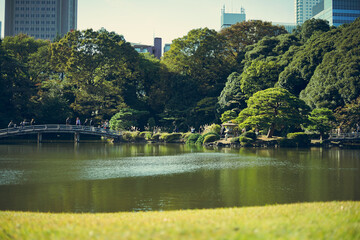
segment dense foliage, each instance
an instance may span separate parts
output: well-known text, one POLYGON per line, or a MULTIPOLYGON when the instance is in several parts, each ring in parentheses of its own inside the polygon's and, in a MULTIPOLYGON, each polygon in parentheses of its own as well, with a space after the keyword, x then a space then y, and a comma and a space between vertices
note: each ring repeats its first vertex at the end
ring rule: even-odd
POLYGON ((285 29, 263 21, 249 21, 236 24, 219 32, 206 28, 193 29, 185 36, 174 40, 169 51, 159 60, 148 54, 140 54, 133 49, 123 36, 104 30, 73 31, 53 42, 37 40, 23 34, 12 37, 7 37, 0 42, 0 126, 5 128, 11 119, 17 124, 24 119, 35 118, 37 123, 64 123, 67 117, 93 118, 96 125, 108 119, 114 129, 129 129, 133 127, 150 130, 157 126, 167 130, 186 131, 193 127, 197 130, 203 125, 223 122, 236 119, 242 127, 252 127, 271 135, 276 131, 284 136, 289 132, 308 126, 307 105, 312 109, 329 108, 328 112, 320 111, 318 115, 311 114, 313 130, 321 131, 319 125, 315 127, 315 118, 321 119, 334 112, 336 119, 331 120, 332 126, 338 126, 348 131, 353 130, 359 122, 360 68, 360 18, 353 23, 336 28, 330 26, 326 21, 313 19, 306 22, 291 34, 286 33, 285 29), (260 113, 271 104, 276 97, 276 104, 285 105, 285 101, 289 101, 284 109, 273 119, 260 113))
POLYGON ((306 122, 306 116, 308 112, 308 108, 304 102, 286 90, 281 88, 269 88, 263 91, 259 91, 249 98, 248 103, 248 107, 241 111, 237 120, 239 124, 240 128, 263 129, 269 129, 267 137, 272 137, 275 130, 285 130, 293 128, 299 128, 302 123, 306 122))

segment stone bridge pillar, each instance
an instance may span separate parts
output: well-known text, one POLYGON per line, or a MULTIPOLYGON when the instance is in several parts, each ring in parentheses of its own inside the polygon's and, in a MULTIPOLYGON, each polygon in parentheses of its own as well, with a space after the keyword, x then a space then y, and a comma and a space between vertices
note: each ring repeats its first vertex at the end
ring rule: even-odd
POLYGON ((38 143, 41 143, 42 141, 42 133, 38 133, 37 140, 38 143))
POLYGON ((74 141, 77 143, 81 142, 80 141, 80 133, 75 132, 74 137, 74 141))

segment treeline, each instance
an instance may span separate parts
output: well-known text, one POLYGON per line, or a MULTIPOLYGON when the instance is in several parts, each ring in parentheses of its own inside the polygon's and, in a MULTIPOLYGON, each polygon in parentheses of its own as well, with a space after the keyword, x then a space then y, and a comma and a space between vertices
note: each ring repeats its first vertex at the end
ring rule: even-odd
MULTIPOLYGON (((302 114, 309 115, 311 109, 328 108, 336 115, 336 125, 351 129, 360 121, 360 19, 349 25, 344 25, 337 28, 330 27, 326 21, 313 19, 306 22, 292 34, 288 34, 283 27, 274 26, 267 22, 251 21, 236 24, 219 32, 206 28, 191 30, 186 36, 174 40, 170 49, 160 61, 147 54, 138 54, 122 36, 105 30, 95 31, 91 30, 70 32, 62 38, 52 42, 34 39, 25 35, 19 35, 2 39, 0 47, 0 70, 1 74, 0 91, 0 126, 5 128, 10 120, 17 122, 27 119, 35 118, 38 123, 64 123, 67 117, 93 118, 96 123, 109 119, 112 128, 127 129, 133 126, 143 129, 159 126, 186 132, 191 126, 197 128, 205 124, 231 120, 238 122, 241 126, 267 130, 272 127, 251 117, 251 113, 266 116, 261 112, 249 109, 248 100, 267 89, 276 89, 265 93, 276 92, 291 99, 300 104, 304 103, 302 114), (285 95, 279 88, 287 91, 285 95)), ((275 132, 288 132, 289 120, 273 125, 275 132)), ((301 123, 297 121, 292 128, 298 128, 301 123)), ((273 121, 266 117, 261 121, 273 121)))

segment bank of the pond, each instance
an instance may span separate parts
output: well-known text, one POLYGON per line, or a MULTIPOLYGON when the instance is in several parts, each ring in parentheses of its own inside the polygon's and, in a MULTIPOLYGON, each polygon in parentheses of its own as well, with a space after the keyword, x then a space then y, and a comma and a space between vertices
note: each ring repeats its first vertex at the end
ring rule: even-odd
POLYGON ((302 132, 288 134, 287 137, 281 137, 273 136, 272 138, 268 138, 264 135, 257 135, 253 132, 249 131, 244 133, 241 135, 236 137, 232 136, 231 137, 221 138, 219 134, 215 132, 206 132, 201 134, 197 133, 158 133, 154 134, 151 132, 123 132, 122 138, 114 142, 114 139, 108 140, 112 142, 129 143, 154 143, 158 144, 169 143, 175 143, 186 144, 210 147, 240 148, 241 147, 271 148, 278 147, 286 148, 309 147, 327 147, 325 148, 334 147, 355 148, 360 148, 360 139, 348 139, 336 140, 326 139, 322 141, 313 139, 311 134, 309 134, 302 132))
POLYGON ((360 239, 360 202, 327 202, 325 203, 306 203, 274 206, 205 210, 193 210, 162 212, 143 212, 100 214, 63 214, 8 212, 0 212, 0 239, 276 239, 280 238, 285 239, 360 239))

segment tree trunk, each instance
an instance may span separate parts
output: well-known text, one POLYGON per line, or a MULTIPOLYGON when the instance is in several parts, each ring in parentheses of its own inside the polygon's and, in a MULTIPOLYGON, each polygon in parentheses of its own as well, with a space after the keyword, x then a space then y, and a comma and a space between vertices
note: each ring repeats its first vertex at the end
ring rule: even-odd
POLYGON ((273 123, 272 123, 269 129, 267 134, 267 138, 272 138, 272 137, 274 133, 275 128, 273 127, 275 127, 273 123))

